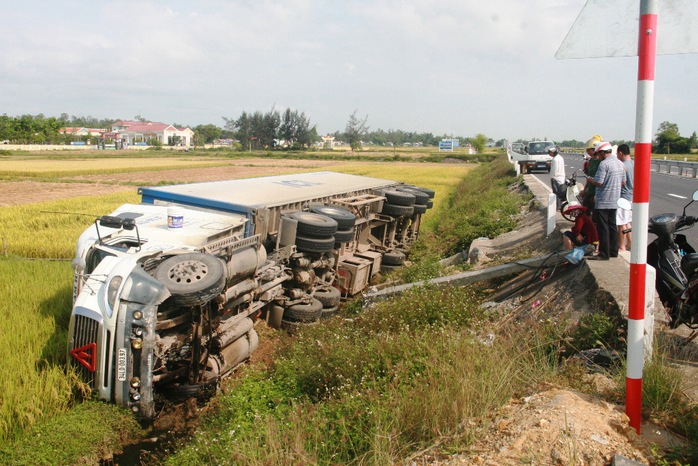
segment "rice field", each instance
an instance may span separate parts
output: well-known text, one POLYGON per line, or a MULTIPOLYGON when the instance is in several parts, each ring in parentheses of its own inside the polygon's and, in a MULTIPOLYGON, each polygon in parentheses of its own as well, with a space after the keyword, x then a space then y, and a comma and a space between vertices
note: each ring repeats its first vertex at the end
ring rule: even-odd
POLYGON ((55 177, 80 176, 100 174, 125 173, 139 171, 154 171, 193 168, 206 168, 229 165, 230 161, 205 159, 205 161, 194 159, 152 158, 106 158, 97 157, 93 158, 65 159, 0 159, 0 178, 6 179, 25 178, 40 178, 44 179, 55 177))

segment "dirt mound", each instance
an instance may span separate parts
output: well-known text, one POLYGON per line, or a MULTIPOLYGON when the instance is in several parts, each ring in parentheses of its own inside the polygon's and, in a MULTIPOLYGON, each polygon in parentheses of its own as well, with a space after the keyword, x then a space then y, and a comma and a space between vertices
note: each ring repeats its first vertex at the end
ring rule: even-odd
POLYGON ((528 397, 511 401, 493 417, 486 435, 473 445, 468 453, 441 460, 424 458, 423 464, 454 465, 466 464, 485 465, 509 465, 532 464, 568 465, 608 465, 616 454, 649 465, 652 457, 648 443, 636 434, 634 429, 628 425, 628 419, 622 408, 572 390, 549 388, 544 391, 528 397))

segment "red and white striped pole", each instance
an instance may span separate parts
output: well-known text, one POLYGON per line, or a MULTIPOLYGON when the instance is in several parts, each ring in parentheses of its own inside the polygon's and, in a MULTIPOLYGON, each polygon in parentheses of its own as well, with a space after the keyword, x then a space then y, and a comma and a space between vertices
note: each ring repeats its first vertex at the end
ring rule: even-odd
POLYGON ((654 98, 654 84, 657 24, 657 0, 641 0, 640 5, 638 56, 638 75, 635 146, 634 188, 633 197, 633 241, 631 247, 631 256, 629 286, 629 308, 627 352, 626 397, 626 413, 630 420, 630 425, 635 428, 639 435, 641 431, 642 391, 642 376, 644 361, 644 343, 646 287, 646 252, 648 237, 647 231, 649 214, 650 168, 652 145, 652 118, 654 98))

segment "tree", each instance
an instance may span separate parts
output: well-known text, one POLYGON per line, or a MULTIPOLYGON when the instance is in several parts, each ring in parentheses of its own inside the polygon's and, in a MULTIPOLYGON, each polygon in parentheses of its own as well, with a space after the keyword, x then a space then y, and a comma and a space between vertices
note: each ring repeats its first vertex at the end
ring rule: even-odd
POLYGON ((695 134, 690 138, 681 137, 678 126, 677 124, 665 121, 660 124, 655 137, 655 144, 653 148, 653 152, 657 153, 672 154, 690 153, 691 149, 695 144, 695 134))
POLYGON ((352 151, 360 149, 363 136, 367 133, 369 128, 366 124, 369 115, 362 119, 357 116, 357 109, 350 116, 345 129, 345 137, 350 146, 352 151))
POLYGON ((470 142, 475 149, 479 153, 483 152, 485 148, 488 141, 488 139, 484 134, 478 133, 470 142))
POLYGON ((215 125, 211 124, 207 124, 203 125, 199 125, 194 128, 193 129, 195 133, 195 140, 196 144, 210 144, 215 140, 221 138, 222 134, 222 129, 215 125))

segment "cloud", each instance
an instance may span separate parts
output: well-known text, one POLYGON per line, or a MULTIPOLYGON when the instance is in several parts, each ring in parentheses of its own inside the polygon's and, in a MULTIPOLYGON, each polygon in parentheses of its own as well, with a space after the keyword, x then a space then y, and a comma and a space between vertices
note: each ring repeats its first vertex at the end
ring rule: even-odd
MULTIPOLYGON (((585 138, 587 133, 604 130, 632 138, 636 66, 632 60, 555 60, 553 56, 582 7, 585 0, 553 0, 464 2, 460 0, 357 0, 350 2, 322 2, 318 0, 206 0, 199 2, 150 0, 85 4, 73 0, 57 3, 28 1, 8 10, 0 36, 0 108, 9 114, 36 113, 131 117, 136 114, 169 122, 222 124, 221 116, 237 118, 241 111, 266 111, 275 103, 303 111, 325 132, 343 129, 352 111, 368 114, 371 127, 464 134, 482 133, 499 137, 555 136, 585 138), (602 99, 628 109, 621 118, 593 112, 591 102, 602 99)), ((680 78, 681 85, 665 96, 687 122, 696 116, 696 110, 679 102, 694 86, 680 78)), ((690 71, 695 68, 695 57, 679 65, 690 71)), ((681 120, 668 109, 667 120, 681 120)), ((659 101, 656 110, 664 111, 659 101)))

